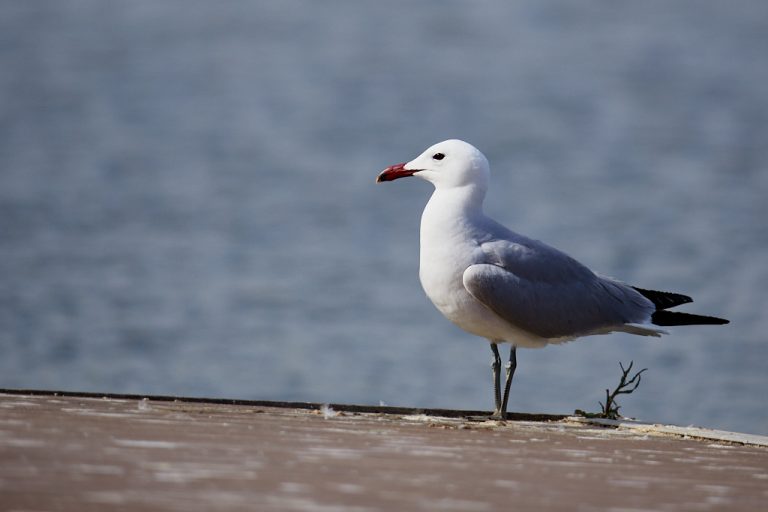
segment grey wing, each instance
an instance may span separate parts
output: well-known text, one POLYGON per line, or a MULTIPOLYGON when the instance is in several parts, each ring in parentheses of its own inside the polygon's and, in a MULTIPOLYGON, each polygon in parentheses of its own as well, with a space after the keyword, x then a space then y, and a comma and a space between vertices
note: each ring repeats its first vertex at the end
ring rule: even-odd
POLYGON ((588 281, 596 277, 592 271, 570 256, 540 241, 531 239, 507 230, 502 238, 492 239, 481 243, 479 248, 482 254, 478 263, 489 263, 503 268, 524 279, 555 284, 561 284, 573 281, 588 281))
POLYGON ((626 285, 594 274, 587 269, 588 274, 568 268, 562 274, 562 279, 556 279, 557 270, 546 273, 547 279, 521 276, 506 268, 493 264, 472 264, 463 274, 463 285, 471 295, 499 316, 516 327, 544 338, 570 338, 619 327, 628 323, 642 323, 647 321, 654 308, 652 304, 626 285))

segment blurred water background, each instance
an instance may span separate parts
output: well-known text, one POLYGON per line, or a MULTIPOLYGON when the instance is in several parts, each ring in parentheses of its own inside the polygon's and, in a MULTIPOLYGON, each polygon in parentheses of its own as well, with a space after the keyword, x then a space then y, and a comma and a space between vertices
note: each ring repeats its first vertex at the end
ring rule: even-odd
POLYGON ((373 178, 385 166, 412 158, 436 141, 456 137, 475 143, 490 159, 494 176, 485 211, 514 229, 564 249, 595 270, 644 287, 686 292, 697 300, 684 310, 731 318, 730 326, 677 328, 661 341, 615 334, 520 354, 510 410, 567 413, 577 408, 592 410, 619 378, 619 361, 649 368, 637 393, 620 401, 623 413, 647 420, 768 434, 768 341, 763 323, 768 311, 768 5, 765 1, 467 2, 263 2, 42 0, 3 2, 0 20, 0 386, 477 409, 492 408, 488 345, 447 323, 424 296, 417 279, 419 216, 432 188, 417 179, 376 186, 373 178))

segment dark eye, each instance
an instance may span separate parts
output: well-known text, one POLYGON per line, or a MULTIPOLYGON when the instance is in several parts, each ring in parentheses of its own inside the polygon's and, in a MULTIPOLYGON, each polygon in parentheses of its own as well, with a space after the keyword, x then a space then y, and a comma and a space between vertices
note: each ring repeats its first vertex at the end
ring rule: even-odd
POLYGON ((432 158, 436 160, 441 160, 445 158, 445 155, 442 153, 437 153, 433 155, 432 158))

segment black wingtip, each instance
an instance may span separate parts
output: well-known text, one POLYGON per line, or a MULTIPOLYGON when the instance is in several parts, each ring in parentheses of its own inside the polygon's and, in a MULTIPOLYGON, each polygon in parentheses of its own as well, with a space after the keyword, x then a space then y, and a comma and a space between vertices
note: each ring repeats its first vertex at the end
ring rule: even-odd
POLYGON ((633 288, 653 303, 658 310, 665 310, 680 305, 693 302, 693 298, 682 294, 655 290, 651 290, 635 287, 631 287, 633 288))
POLYGON ((651 320, 654 325, 663 326, 694 325, 721 325, 730 324, 729 320, 716 317, 692 314, 680 312, 674 312, 659 310, 652 314, 651 320))

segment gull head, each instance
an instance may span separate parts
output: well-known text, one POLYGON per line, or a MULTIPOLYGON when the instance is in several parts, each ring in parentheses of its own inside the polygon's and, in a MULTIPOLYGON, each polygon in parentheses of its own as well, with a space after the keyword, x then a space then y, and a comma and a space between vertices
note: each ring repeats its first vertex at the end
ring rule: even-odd
POLYGON ((441 142, 432 146, 410 162, 393 165, 387 168, 378 175, 376 182, 392 181, 403 177, 414 176, 424 179, 432 183, 436 189, 451 188, 469 186, 478 186, 486 190, 489 178, 489 165, 485 156, 476 148, 470 144, 460 140, 453 139, 441 142))

